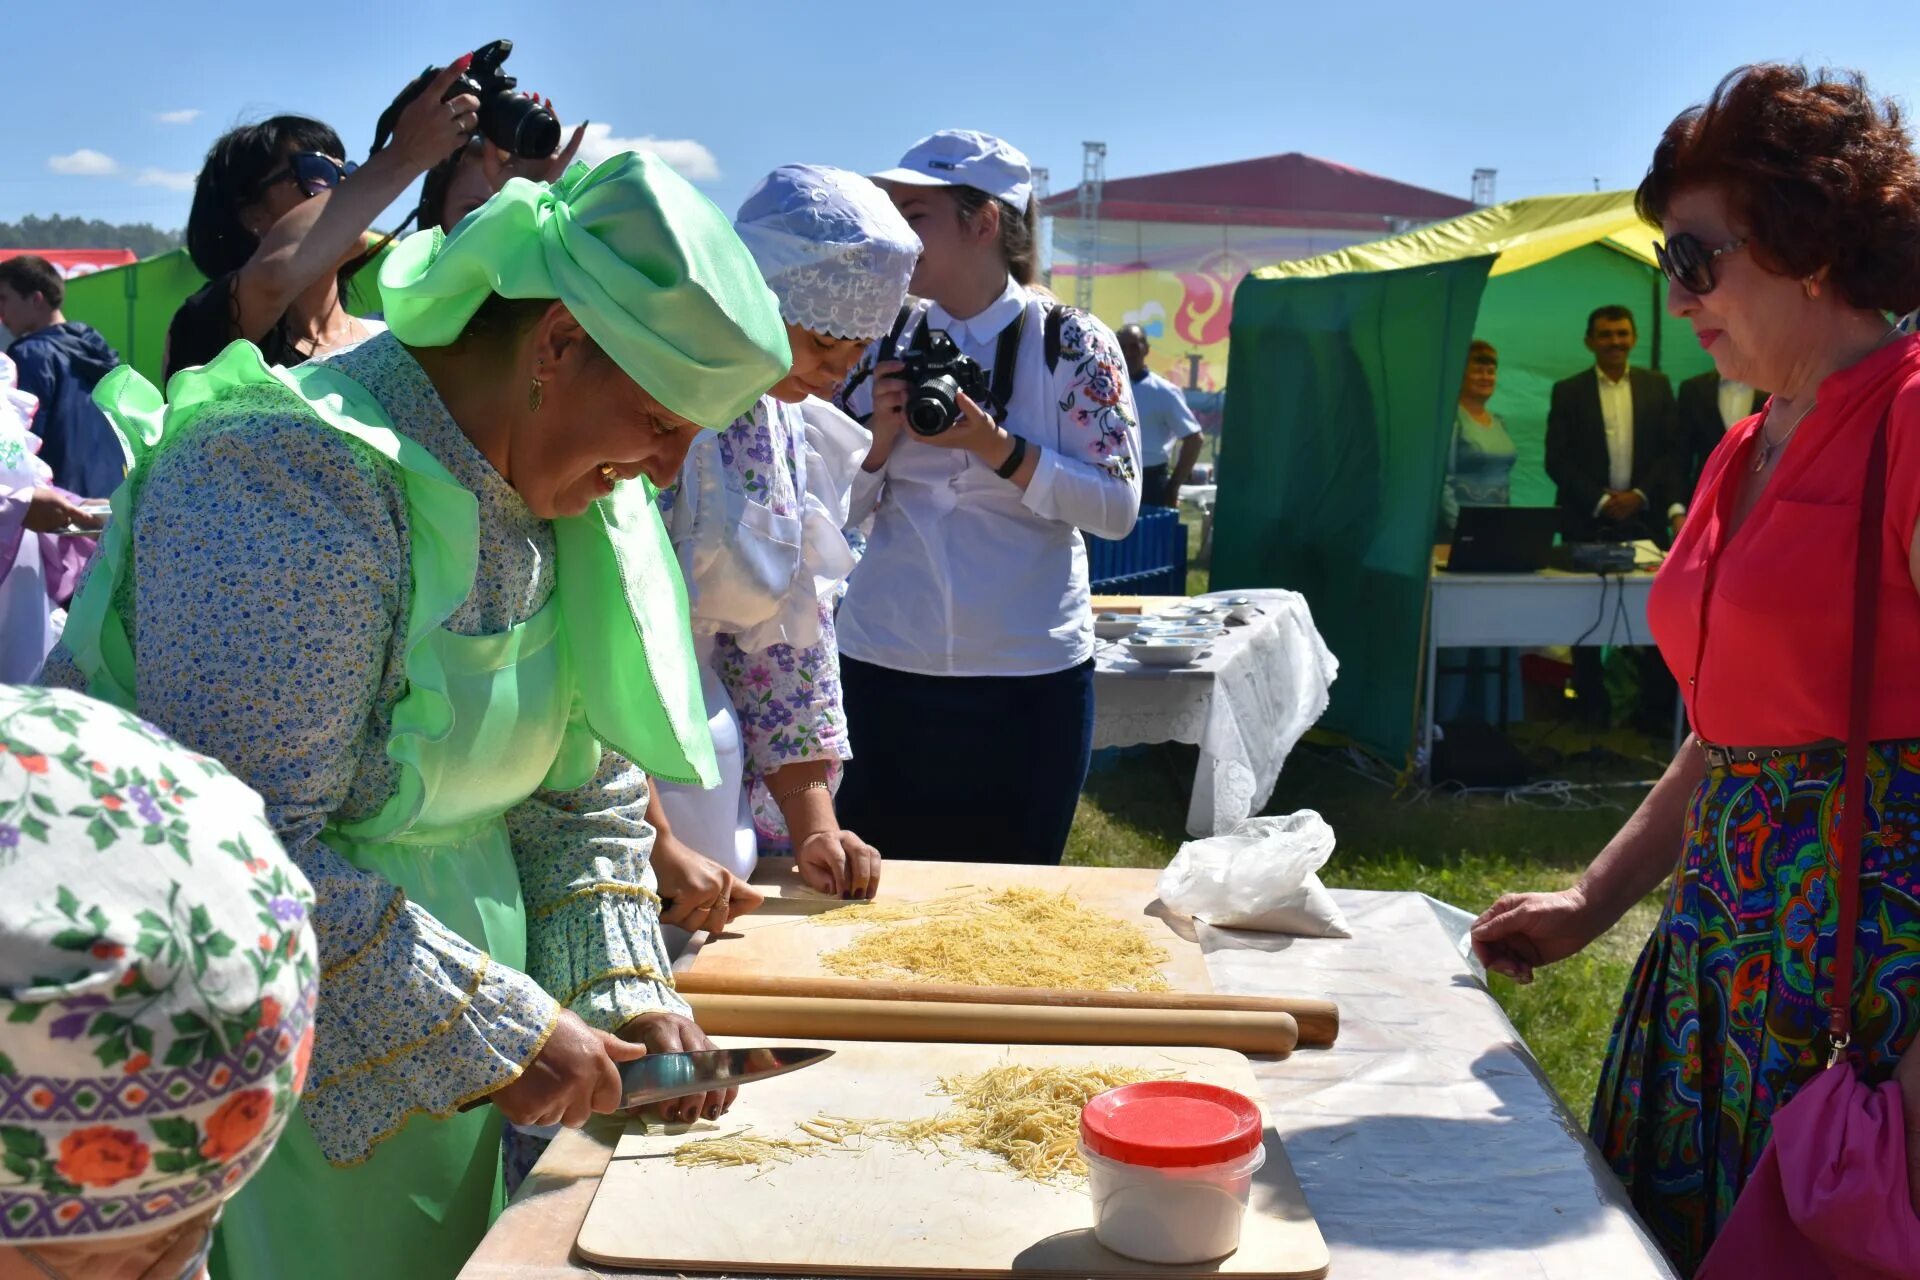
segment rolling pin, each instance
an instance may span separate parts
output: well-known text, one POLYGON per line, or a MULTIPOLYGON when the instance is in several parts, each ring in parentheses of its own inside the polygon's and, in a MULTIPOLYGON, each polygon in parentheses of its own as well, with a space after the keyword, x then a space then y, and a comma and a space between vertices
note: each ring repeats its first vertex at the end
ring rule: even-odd
POLYGON ((729 1036, 988 1043, 1215 1047, 1264 1056, 1290 1053, 1299 1041, 1297 1020, 1289 1013, 953 1003, 760 995, 688 994, 694 1018, 708 1034, 729 1036))
POLYGON ((819 976, 792 977, 702 972, 698 968, 674 975, 677 988, 684 995, 739 995, 971 1004, 1036 1005, 1085 1009, 1139 1009, 1176 1011, 1214 1011, 1265 1014, 1287 1013, 1295 1019, 1301 1045, 1324 1047, 1335 1043, 1339 1026, 1339 1009, 1333 1001, 1293 997, 1258 997, 1186 992, 1146 992, 998 987, 869 980, 819 976))

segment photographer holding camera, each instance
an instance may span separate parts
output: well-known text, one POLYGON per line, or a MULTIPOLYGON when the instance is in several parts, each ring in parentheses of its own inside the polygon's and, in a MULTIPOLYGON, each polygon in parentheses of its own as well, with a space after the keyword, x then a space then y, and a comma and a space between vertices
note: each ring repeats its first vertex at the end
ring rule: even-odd
MULTIPOLYGON (((455 90, 472 93, 479 102, 478 128, 466 142, 428 170, 422 180, 420 200, 409 220, 417 219, 420 229, 438 228, 447 232, 516 176, 540 183, 558 181, 572 162, 585 138, 586 122, 575 128, 564 148, 559 146, 562 130, 550 100, 517 91, 517 81, 501 70, 513 47, 509 40, 497 40, 475 51, 455 90)), ((403 112, 431 83, 438 72, 430 67, 399 93, 378 121, 373 152, 388 147, 403 112)))
POLYGON ((1118 539, 1131 531, 1140 503, 1139 436, 1123 355, 1106 325, 1033 290, 1035 249, 1031 171, 1025 156, 1001 139, 969 131, 942 131, 918 143, 896 168, 876 176, 925 246, 911 281, 913 301, 851 379, 842 400, 867 420, 875 439, 854 497, 854 523, 873 513, 873 530, 837 620, 845 704, 853 751, 838 804, 843 821, 892 854, 960 861, 1058 863, 1091 755, 1094 639, 1083 531, 1118 539))
POLYGON ((478 127, 481 99, 469 92, 452 92, 475 55, 470 54, 441 70, 394 124, 394 143, 358 167, 344 160, 345 149, 333 128, 306 117, 282 116, 231 130, 214 144, 198 178, 187 229, 187 247, 195 265, 211 282, 181 305, 170 324, 164 364, 166 375, 208 362, 236 339, 254 342, 270 364, 291 366, 363 340, 385 326, 349 315, 342 303, 346 280, 369 256, 366 238, 371 222, 416 179, 465 144, 478 127))

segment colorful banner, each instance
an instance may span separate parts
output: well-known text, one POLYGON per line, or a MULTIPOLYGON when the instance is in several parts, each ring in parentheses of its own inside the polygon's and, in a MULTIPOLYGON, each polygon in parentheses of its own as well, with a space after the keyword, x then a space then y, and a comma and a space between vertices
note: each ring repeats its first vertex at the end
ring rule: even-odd
MULTIPOLYGON (((1217 392, 1225 386, 1234 291, 1249 271, 1277 262, 1329 252, 1366 239, 1363 233, 1308 229, 1109 222, 1101 224, 1091 310, 1112 328, 1139 323, 1152 345, 1148 366, 1181 387, 1217 392)), ((1080 266, 1071 253, 1078 246, 1075 220, 1056 219, 1053 234, 1055 257, 1051 288, 1064 301, 1075 301, 1080 266)))

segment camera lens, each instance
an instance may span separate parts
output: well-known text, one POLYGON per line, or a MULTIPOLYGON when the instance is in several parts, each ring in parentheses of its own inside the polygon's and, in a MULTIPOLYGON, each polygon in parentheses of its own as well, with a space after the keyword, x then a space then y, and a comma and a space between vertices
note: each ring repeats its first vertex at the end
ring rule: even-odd
POLYGON ((532 98, 502 90, 483 101, 479 121, 481 131, 493 144, 522 158, 539 159, 553 156, 559 147, 561 128, 554 114, 532 98))
POLYGON ((915 433, 924 436, 938 435, 950 428, 960 417, 957 401, 959 388, 950 376, 941 375, 917 386, 910 396, 906 408, 907 423, 915 433))

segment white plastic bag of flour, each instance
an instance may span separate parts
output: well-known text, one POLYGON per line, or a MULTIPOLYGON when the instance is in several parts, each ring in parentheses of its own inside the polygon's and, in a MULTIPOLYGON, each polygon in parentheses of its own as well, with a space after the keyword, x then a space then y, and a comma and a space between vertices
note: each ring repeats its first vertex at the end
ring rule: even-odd
POLYGON ((1248 819, 1229 833, 1184 843, 1157 883, 1159 896, 1170 908, 1216 926, 1315 937, 1351 937, 1350 927, 1316 874, 1335 850, 1335 832, 1317 812, 1305 810, 1290 815, 1248 819))

